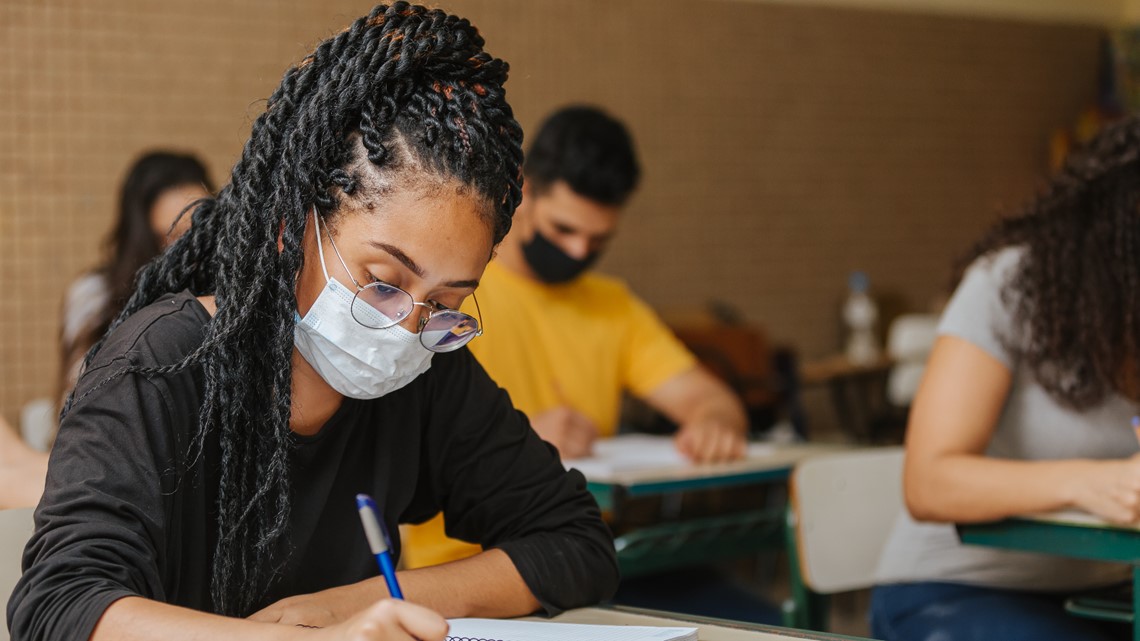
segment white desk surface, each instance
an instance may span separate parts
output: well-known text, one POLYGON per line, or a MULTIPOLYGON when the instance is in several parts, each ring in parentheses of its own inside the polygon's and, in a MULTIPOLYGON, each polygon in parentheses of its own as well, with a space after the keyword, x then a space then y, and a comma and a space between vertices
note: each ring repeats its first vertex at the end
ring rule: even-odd
POLYGON ((792 639, 827 640, 850 639, 856 638, 816 632, 749 624, 734 625, 733 622, 703 619, 699 617, 689 619, 685 615, 660 612, 602 608, 584 608, 566 612, 552 619, 557 622, 589 624, 679 627, 697 627, 700 641, 787 641, 792 639))
MULTIPOLYGON (((694 464, 665 456, 656 461, 654 456, 633 457, 624 464, 625 448, 614 451, 612 461, 602 442, 596 446, 601 456, 564 462, 567 467, 580 469, 589 482, 628 486, 639 484, 724 477, 791 468, 799 461, 810 456, 852 448, 844 444, 804 443, 783 444, 756 443, 750 444, 749 455, 740 461, 712 464, 694 464)), ((650 447, 665 443, 672 448, 672 438, 668 436, 624 435, 609 439, 618 444, 645 444, 650 447)))
POLYGON ((1140 530, 1140 523, 1129 525, 1122 525, 1110 523, 1095 515, 1076 509, 1065 509, 1051 512, 1027 515, 1020 518, 1043 522, 1085 526, 1090 527, 1107 528, 1127 530, 1140 530))

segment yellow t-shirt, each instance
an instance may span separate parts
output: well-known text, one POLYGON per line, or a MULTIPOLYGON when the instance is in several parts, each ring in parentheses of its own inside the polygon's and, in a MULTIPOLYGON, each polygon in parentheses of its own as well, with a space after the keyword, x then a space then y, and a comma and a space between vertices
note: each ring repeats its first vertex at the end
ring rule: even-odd
MULTIPOLYGON (((603 437, 613 436, 617 428, 623 390, 644 398, 669 379, 695 366, 696 360, 650 308, 617 279, 590 272, 566 284, 551 285, 522 277, 493 261, 488 265, 476 294, 483 319, 484 334, 468 344, 473 353, 494 380, 509 393, 515 406, 530 416, 566 404, 593 420, 603 437)), ((473 555, 482 548, 445 537, 441 515, 425 524, 404 529, 404 563, 410 568, 433 565, 473 555)), ((475 304, 469 299, 462 310, 475 316, 475 304)))

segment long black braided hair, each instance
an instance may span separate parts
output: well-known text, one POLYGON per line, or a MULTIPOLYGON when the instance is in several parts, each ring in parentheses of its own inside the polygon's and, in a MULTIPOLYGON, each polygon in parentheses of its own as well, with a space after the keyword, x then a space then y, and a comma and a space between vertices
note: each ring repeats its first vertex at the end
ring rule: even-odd
POLYGON ((1024 252, 1001 295, 1011 311, 1019 335, 1005 337, 1005 342, 1053 398, 1074 409, 1086 409, 1103 401, 1109 393, 1116 392, 1140 401, 1140 217, 1140 118, 1133 116, 1106 128, 1100 135, 1070 155, 1042 193, 1017 216, 1001 221, 984 236, 958 266, 958 274, 977 258, 1006 247, 1024 247, 1024 252))
MULTIPOLYGON (((205 387, 196 446, 199 453, 207 434, 217 434, 221 451, 218 503, 218 541, 213 559, 212 598, 216 612, 239 616, 251 613, 267 591, 286 551, 280 550, 291 512, 289 478, 291 379, 297 277, 302 264, 302 239, 311 206, 332 219, 345 198, 383 198, 375 176, 410 171, 455 182, 483 201, 495 244, 507 234, 521 191, 522 133, 504 96, 508 64, 483 52, 484 40, 466 19, 399 1, 377 7, 288 70, 253 129, 229 182, 216 197, 198 202, 189 232, 139 273, 134 293, 112 327, 165 294, 187 290, 196 295, 215 295, 217 310, 199 347, 179 363, 140 372, 149 376, 168 374, 193 365, 204 371, 205 387)), ((101 342, 86 357, 90 363, 101 342)))

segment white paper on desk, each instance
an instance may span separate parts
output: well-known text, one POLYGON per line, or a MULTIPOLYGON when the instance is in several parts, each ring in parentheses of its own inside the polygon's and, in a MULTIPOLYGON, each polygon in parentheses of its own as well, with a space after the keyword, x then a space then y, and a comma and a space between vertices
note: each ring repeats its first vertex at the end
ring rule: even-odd
POLYGON ((550 622, 467 618, 449 620, 450 628, 447 639, 451 641, 642 641, 697 641, 697 629, 687 627, 660 627, 556 623, 550 622))
MULTIPOLYGON (((574 468, 582 472, 586 478, 608 476, 616 473, 661 468, 672 468, 688 466, 692 463, 678 451, 671 436, 638 434, 628 434, 606 439, 601 439, 595 442, 592 457, 565 460, 564 465, 567 469, 574 468)), ((771 454, 775 450, 771 444, 763 443, 752 443, 748 445, 747 458, 760 458, 771 454)))

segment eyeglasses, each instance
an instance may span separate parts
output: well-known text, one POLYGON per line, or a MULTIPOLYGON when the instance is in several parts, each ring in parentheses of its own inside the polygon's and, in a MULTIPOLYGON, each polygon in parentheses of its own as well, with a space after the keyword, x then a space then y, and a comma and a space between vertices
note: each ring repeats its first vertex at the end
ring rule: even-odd
MULTIPOLYGON (((350 308, 352 317, 363 326, 374 329, 386 329, 397 325, 411 314, 417 306, 428 310, 428 316, 420 319, 418 326, 419 341, 427 349, 434 352, 450 352, 458 349, 483 333, 479 305, 472 294, 479 320, 465 313, 445 307, 434 301, 417 302, 406 290, 379 280, 362 286, 353 276, 332 239, 331 233, 326 228, 332 248, 357 289, 350 308)), ((318 221, 318 250, 320 249, 318 221)), ((323 264, 323 252, 319 252, 323 264)))

